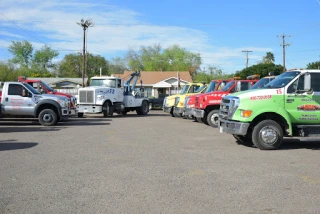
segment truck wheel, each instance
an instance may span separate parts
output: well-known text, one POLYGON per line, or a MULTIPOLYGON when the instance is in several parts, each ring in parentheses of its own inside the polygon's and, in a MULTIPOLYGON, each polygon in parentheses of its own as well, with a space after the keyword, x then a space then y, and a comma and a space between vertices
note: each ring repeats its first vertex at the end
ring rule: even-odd
POLYGON ((233 137, 238 141, 238 143, 243 145, 252 147, 253 145, 252 139, 250 137, 241 135, 234 135, 233 133, 233 137))
POLYGON ((146 115, 149 111, 149 107, 148 102, 144 100, 141 105, 142 106, 138 107, 136 111, 138 115, 146 115))
POLYGON ((209 112, 207 116, 207 123, 212 127, 217 128, 219 125, 219 111, 217 110, 213 110, 209 112))
POLYGON ((38 117, 40 124, 44 126, 52 126, 56 125, 58 121, 57 116, 57 114, 51 109, 45 109, 41 111, 38 117))
POLYGON ((108 101, 104 103, 103 106, 102 110, 103 112, 103 116, 106 117, 113 116, 113 108, 108 101))
POLYGON ((277 149, 281 145, 283 137, 283 131, 280 125, 276 122, 272 120, 264 120, 257 124, 254 128, 252 134, 252 140, 255 146, 260 149, 262 150, 266 150, 277 149))
POLYGON ((78 113, 78 117, 81 118, 83 117, 84 113, 78 113))

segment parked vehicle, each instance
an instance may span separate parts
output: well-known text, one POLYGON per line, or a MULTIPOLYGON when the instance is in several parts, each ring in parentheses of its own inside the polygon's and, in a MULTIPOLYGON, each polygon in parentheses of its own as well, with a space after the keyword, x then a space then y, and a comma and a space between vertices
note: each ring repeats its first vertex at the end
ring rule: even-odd
POLYGON ((194 116, 198 122, 200 122, 204 123, 213 127, 218 127, 219 124, 218 117, 219 110, 222 97, 223 97, 231 93, 237 92, 240 91, 248 90, 258 81, 256 80, 232 80, 234 81, 229 81, 223 88, 222 90, 208 93, 200 95, 196 97, 194 113, 193 117, 194 116))
POLYGON ((24 82, 30 85, 42 94, 51 94, 63 96, 67 97, 70 101, 71 106, 70 116, 74 116, 77 115, 77 110, 76 106, 77 102, 75 96, 74 96, 70 94, 63 93, 53 89, 49 85, 44 82, 40 80, 28 79, 24 76, 17 77, 19 82, 24 82))
MULTIPOLYGON (((184 104, 184 113, 183 113, 185 117, 189 117, 189 118, 193 117, 195 105, 196 97, 203 95, 201 94, 194 94, 196 95, 191 95, 186 98, 184 104)), ((220 90, 223 88, 228 81, 226 80, 212 80, 204 92, 204 93, 208 93, 220 90)))
POLYGON ((163 104, 164 100, 168 95, 164 94, 160 94, 159 93, 158 98, 149 98, 149 110, 154 109, 161 109, 163 108, 163 104))
POLYGON ((282 143, 283 137, 292 137, 296 136, 303 137, 316 137, 320 136, 320 110, 319 106, 320 102, 320 86, 319 82, 320 76, 320 70, 296 70, 283 73, 266 85, 261 89, 246 91, 223 97, 219 112, 220 126, 220 132, 232 134, 240 142, 246 144, 253 144, 258 148, 262 150, 276 149, 280 147, 282 143))
POLYGON ((182 89, 179 94, 177 94, 166 97, 163 103, 163 111, 167 113, 170 113, 172 117, 178 116, 177 114, 173 112, 174 108, 176 102, 179 102, 179 99, 177 99, 175 98, 181 96, 179 95, 192 94, 199 93, 204 90, 206 89, 206 84, 202 83, 192 83, 185 85, 182 89))
POLYGON ((45 126, 54 126, 60 121, 67 119, 69 116, 70 106, 70 102, 68 98, 63 96, 54 95, 48 94, 41 94, 27 83, 17 82, 5 82, 3 86, 2 91, 0 91, 0 117, 31 117, 38 118, 40 123, 45 126))
POLYGON ((117 77, 110 76, 100 77, 92 77, 90 83, 90 87, 80 88, 78 94, 79 98, 78 103, 78 116, 82 117, 84 113, 103 113, 104 117, 112 116, 114 112, 124 115, 131 111, 135 111, 139 115, 146 115, 149 111, 149 102, 147 98, 143 97, 138 94, 139 92, 134 90, 137 81, 140 76, 140 71, 132 73, 130 78, 125 82, 121 78, 117 77), (130 83, 134 78, 134 81, 130 87, 130 83))

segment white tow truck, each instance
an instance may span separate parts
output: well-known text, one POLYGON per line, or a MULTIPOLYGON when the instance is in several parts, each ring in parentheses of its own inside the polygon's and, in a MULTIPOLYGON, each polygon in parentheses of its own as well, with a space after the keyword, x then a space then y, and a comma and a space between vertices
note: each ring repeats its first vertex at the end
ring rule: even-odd
POLYGON ((133 90, 140 75, 140 71, 132 73, 130 77, 126 82, 122 79, 118 77, 111 76, 97 77, 92 77, 90 81, 90 87, 80 88, 78 92, 78 117, 83 117, 84 113, 88 114, 103 113, 104 117, 112 116, 114 112, 119 114, 126 115, 130 111, 136 111, 138 115, 146 115, 149 111, 149 102, 147 98, 141 96, 137 91, 133 90), (134 81, 130 87, 130 83, 134 78, 134 81))

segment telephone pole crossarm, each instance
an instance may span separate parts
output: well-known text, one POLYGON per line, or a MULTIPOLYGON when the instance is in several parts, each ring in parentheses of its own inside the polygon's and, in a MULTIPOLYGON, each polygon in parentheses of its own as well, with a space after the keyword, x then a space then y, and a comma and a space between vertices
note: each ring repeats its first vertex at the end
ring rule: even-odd
POLYGON ((248 53, 253 51, 246 50, 241 51, 246 53, 246 68, 248 68, 248 62, 249 60, 248 53))
POLYGON ((292 45, 285 42, 285 40, 286 37, 292 37, 289 35, 281 34, 283 35, 279 35, 276 37, 281 37, 282 39, 282 44, 279 45, 282 46, 283 52, 283 69, 284 73, 286 71, 286 67, 285 63, 286 59, 286 47, 292 45))

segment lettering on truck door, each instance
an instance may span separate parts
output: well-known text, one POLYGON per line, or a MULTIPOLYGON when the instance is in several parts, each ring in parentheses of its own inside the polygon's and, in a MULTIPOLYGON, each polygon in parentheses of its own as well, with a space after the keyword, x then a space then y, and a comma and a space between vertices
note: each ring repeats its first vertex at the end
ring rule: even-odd
POLYGON ((303 92, 304 88, 304 75, 301 76, 287 88, 287 94, 285 98, 285 106, 290 116, 293 123, 296 124, 313 124, 320 119, 320 85, 316 82, 320 82, 320 73, 311 73, 311 88, 313 89, 312 93, 303 92))
POLYGON ((20 84, 10 83, 8 86, 8 95, 5 99, 4 105, 5 113, 11 115, 32 115, 33 108, 34 104, 33 103, 32 98, 28 97, 29 92, 25 87, 20 84))

